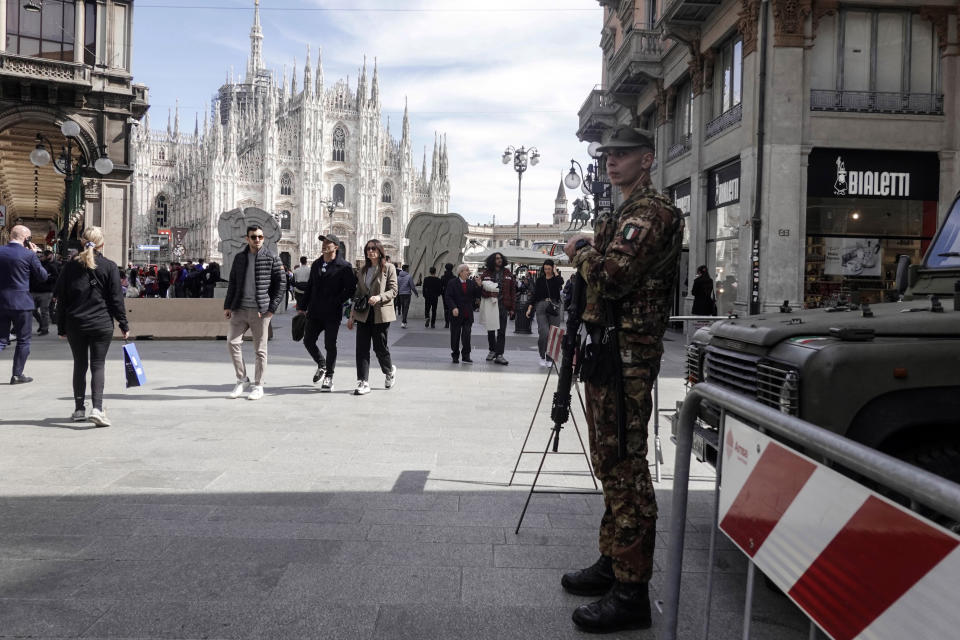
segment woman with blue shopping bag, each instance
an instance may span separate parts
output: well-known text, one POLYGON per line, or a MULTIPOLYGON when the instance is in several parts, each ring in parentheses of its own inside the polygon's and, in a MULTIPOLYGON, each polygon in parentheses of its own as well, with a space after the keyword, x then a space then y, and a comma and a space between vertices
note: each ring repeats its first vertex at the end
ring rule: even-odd
POLYGON ((73 381, 75 408, 72 418, 74 422, 90 421, 103 428, 112 424, 103 410, 103 396, 106 357, 113 335, 115 319, 125 339, 130 335, 120 283, 120 273, 116 264, 102 255, 104 240, 100 227, 87 227, 82 235, 83 249, 73 260, 66 263, 56 286, 58 332, 61 338, 67 337, 74 358, 73 381), (85 406, 87 368, 91 374, 92 409, 88 419, 85 406))

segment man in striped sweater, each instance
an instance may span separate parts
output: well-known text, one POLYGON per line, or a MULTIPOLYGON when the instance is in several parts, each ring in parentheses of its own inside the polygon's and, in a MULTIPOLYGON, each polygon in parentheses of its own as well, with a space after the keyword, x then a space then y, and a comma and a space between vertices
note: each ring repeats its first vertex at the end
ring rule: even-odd
POLYGON ((227 340, 230 353, 235 368, 237 384, 228 397, 239 398, 250 384, 242 353, 243 334, 249 329, 252 334, 256 356, 255 375, 247 400, 259 400, 263 395, 263 380, 267 364, 267 347, 270 321, 285 294, 285 271, 280 259, 264 246, 264 231, 260 225, 252 224, 247 229, 248 250, 242 251, 235 256, 230 273, 228 288, 224 302, 224 315, 229 321, 227 340))

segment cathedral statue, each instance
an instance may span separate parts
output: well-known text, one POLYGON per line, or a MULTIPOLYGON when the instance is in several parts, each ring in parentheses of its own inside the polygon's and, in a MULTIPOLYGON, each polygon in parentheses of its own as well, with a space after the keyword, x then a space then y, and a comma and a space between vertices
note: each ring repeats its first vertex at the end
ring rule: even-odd
POLYGON ((166 131, 151 130, 149 113, 132 140, 134 174, 132 187, 134 243, 145 242, 161 228, 189 227, 185 258, 215 260, 229 265, 223 248, 229 248, 232 236, 221 237, 221 213, 259 209, 280 222, 276 253, 288 253, 295 262, 302 255, 314 260, 320 253, 319 233, 335 232, 346 244, 345 258, 352 263, 361 256, 365 241, 378 237, 392 255, 400 255, 408 221, 418 213, 447 214, 450 196, 446 137, 435 135, 431 158, 425 147, 422 164, 415 163, 409 113, 405 106, 399 139, 391 133, 389 121, 382 121, 379 71, 375 60, 369 80, 366 59, 353 84, 347 78, 330 83, 324 79, 321 55, 311 59, 309 46, 302 74, 283 72, 281 78, 265 66, 259 4, 255 2, 246 71, 237 79, 231 69, 224 84, 216 91, 213 108, 196 119, 192 134, 181 129, 179 107, 168 117, 166 131))

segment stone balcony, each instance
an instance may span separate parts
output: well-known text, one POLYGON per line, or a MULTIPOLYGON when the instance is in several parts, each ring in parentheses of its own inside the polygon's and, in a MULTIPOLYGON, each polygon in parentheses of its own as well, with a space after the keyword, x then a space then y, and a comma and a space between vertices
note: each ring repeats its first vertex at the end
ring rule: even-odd
POLYGON ((666 23, 668 27, 673 26, 687 27, 702 24, 722 4, 723 0, 667 0, 660 19, 661 23, 666 23))
POLYGON ((612 57, 608 66, 608 86, 611 94, 626 95, 635 95, 640 93, 652 82, 663 75, 661 62, 663 51, 662 30, 638 24, 626 33, 623 41, 612 57))
POLYGON ((579 127, 576 136, 582 141, 592 142, 600 140, 604 131, 615 126, 616 122, 616 115, 619 107, 609 96, 608 92, 602 89, 598 85, 589 94, 579 111, 579 127))
POLYGON ((0 53, 0 76, 4 76, 33 81, 46 81, 88 88, 92 86, 91 67, 83 64, 14 55, 7 53, 0 53))

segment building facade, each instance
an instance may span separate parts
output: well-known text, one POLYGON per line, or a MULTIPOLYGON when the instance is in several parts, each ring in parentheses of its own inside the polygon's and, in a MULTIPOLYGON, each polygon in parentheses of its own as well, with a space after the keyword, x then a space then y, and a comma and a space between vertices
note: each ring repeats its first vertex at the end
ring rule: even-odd
MULTIPOLYGON (((133 2, 125 0, 60 0, 56 2, 29 3, 18 0, 0 0, 0 208, 4 209, 6 229, 21 223, 31 228, 33 240, 41 246, 59 249, 58 236, 66 231, 68 247, 76 247, 84 226, 101 226, 105 234, 105 255, 122 265, 127 259, 130 239, 132 155, 130 136, 148 107, 148 88, 133 82, 131 63, 133 2), (29 159, 38 146, 46 153, 46 161, 37 166, 29 159)), ((0 224, 0 241, 7 234, 0 224)))
POLYGON ((184 228, 185 257, 220 260, 217 224, 220 214, 235 208, 257 207, 275 215, 283 231, 278 250, 295 261, 302 255, 316 257, 320 252, 319 233, 335 233, 347 244, 347 260, 360 258, 365 240, 379 237, 392 254, 402 250, 406 222, 418 212, 448 213, 450 191, 446 139, 436 137, 429 166, 425 149, 422 164, 415 167, 408 114, 405 108, 399 141, 382 122, 377 63, 368 81, 366 59, 355 88, 345 79, 326 85, 319 53, 313 69, 309 48, 299 88, 295 64, 292 77, 278 78, 263 66, 263 38, 257 1, 250 36, 250 56, 243 80, 231 78, 218 89, 211 113, 188 134, 180 126, 179 108, 167 121, 166 130, 152 130, 148 122, 135 138, 134 211, 138 237, 150 245, 160 229, 184 228))
POLYGON ((632 124, 655 132, 658 155, 652 176, 655 186, 673 197, 688 218, 684 271, 691 283, 698 264, 706 264, 715 280, 720 311, 757 312, 778 309, 786 299, 793 307, 830 305, 857 291, 865 301, 891 299, 899 253, 919 260, 960 184, 960 112, 960 48, 957 29, 960 5, 956 0, 940 2, 839 2, 835 0, 700 0, 599 1, 604 6, 602 83, 589 94, 580 112, 579 139, 594 141, 616 124, 632 124))
MULTIPOLYGON (((552 224, 544 224, 520 225, 520 246, 526 248, 558 242, 562 242, 576 230, 571 225, 567 198, 562 180, 561 180, 556 198, 552 224)), ((497 224, 469 225, 467 240, 468 253, 484 251, 491 248, 500 248, 508 246, 516 246, 517 228, 516 224, 497 224)), ((582 231, 591 232, 592 229, 588 226, 582 231)))

